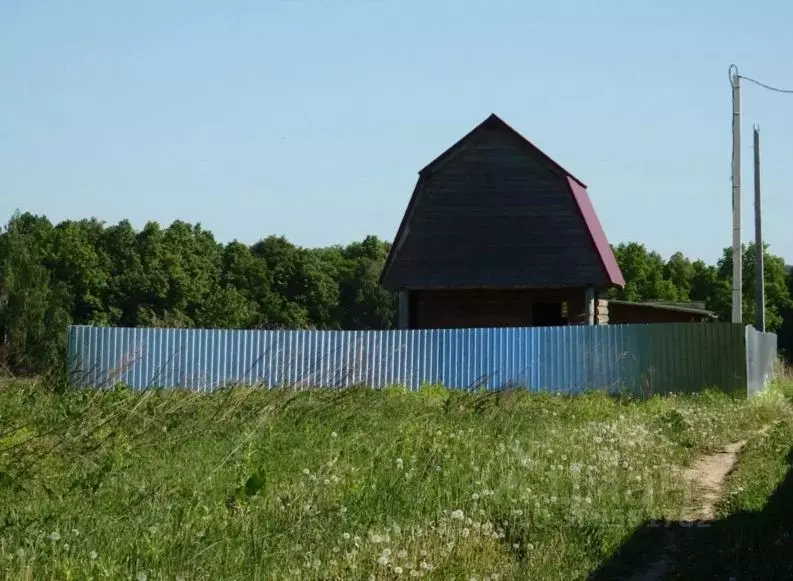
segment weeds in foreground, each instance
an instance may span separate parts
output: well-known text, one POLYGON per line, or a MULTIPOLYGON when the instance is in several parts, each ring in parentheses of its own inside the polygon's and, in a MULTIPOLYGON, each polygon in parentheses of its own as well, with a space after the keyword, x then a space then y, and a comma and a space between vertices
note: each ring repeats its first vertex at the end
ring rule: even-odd
POLYGON ((323 390, 299 392, 232 389, 206 396, 171 390, 53 393, 34 383, 10 382, 0 386, 0 566, 7 579, 371 579, 575 579, 591 573, 647 519, 673 519, 691 495, 678 471, 696 455, 742 437, 773 421, 789 421, 789 407, 784 397, 771 395, 747 401, 712 393, 683 397, 655 397, 643 403, 596 394, 568 397, 513 392, 476 394, 429 389, 414 394, 398 390, 323 390))

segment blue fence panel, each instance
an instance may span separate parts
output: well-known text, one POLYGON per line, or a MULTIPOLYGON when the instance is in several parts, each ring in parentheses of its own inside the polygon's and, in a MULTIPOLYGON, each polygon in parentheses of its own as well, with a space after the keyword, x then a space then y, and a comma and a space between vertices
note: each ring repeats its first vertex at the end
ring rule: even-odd
POLYGON ((398 331, 269 331, 185 329, 135 329, 74 326, 69 329, 68 351, 74 385, 104 388, 121 382, 139 390, 151 387, 177 387, 207 392, 228 385, 251 385, 269 388, 287 386, 299 389, 361 385, 384 387, 395 384, 417 389, 427 382, 460 389, 522 387, 535 391, 574 392, 585 390, 627 391, 645 394, 695 391, 711 385, 727 391, 746 390, 748 380, 756 391, 767 383, 769 354, 776 351, 775 335, 755 333, 735 324, 706 324, 613 325, 528 328, 456 329, 398 331))

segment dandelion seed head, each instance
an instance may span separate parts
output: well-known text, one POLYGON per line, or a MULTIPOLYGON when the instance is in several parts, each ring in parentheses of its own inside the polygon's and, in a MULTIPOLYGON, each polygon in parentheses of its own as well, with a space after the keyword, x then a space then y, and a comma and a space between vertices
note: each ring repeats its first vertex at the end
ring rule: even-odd
POLYGON ((52 541, 56 542, 60 540, 61 539, 61 535, 56 531, 52 531, 49 535, 49 537, 52 541))
POLYGON ((96 560, 98 556, 98 554, 95 550, 91 550, 93 551, 90 551, 89 556, 91 560, 96 560))

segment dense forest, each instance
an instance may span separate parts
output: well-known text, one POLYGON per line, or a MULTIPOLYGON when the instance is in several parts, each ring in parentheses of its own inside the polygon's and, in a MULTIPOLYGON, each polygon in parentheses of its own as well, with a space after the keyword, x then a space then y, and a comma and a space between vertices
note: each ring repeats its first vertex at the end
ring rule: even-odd
MULTIPOLYGON (((378 277, 390 244, 373 236, 346 246, 310 249, 298 247, 282 237, 270 236, 250 246, 235 241, 222 245, 203 227, 178 221, 165 228, 153 221, 137 232, 127 220, 108 227, 95 219, 51 223, 47 218, 26 213, 14 215, 0 236, 0 332, 2 365, 14 371, 38 371, 63 362, 67 324, 190 327, 365 329, 392 328, 396 317, 396 297, 378 287, 378 277)), ((633 301, 650 300, 703 301, 723 319, 729 321, 732 256, 728 249, 716 265, 690 260, 678 252, 666 260, 640 243, 624 243, 613 248, 627 283, 625 288, 614 292, 614 297, 633 301)), ((768 327, 780 333, 780 346, 787 347, 793 342, 793 280, 782 259, 765 251, 765 272, 768 327)), ((746 324, 754 322, 754 247, 749 245, 744 252, 744 311, 746 324)))

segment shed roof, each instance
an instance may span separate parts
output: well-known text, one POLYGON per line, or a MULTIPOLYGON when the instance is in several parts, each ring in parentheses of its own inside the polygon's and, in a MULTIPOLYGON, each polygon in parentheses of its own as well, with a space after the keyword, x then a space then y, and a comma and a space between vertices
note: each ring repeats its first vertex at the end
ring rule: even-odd
MULTIPOLYGON (((561 192, 567 192, 574 204, 575 209, 582 220, 603 274, 597 277, 609 285, 624 286, 624 279, 587 192, 585 184, 538 148, 495 114, 491 115, 426 166, 419 173, 419 178, 386 261, 380 280, 382 284, 392 287, 398 287, 389 275, 392 267, 401 250, 410 229, 410 224, 416 211, 417 203, 427 182, 464 151, 481 136, 496 133, 504 136, 523 153, 534 160, 555 175, 561 192)), ((502 282, 494 286, 504 286, 502 282)))
POLYGON ((612 299, 614 300, 608 300, 609 304, 622 305, 633 307, 653 309, 687 313, 715 319, 717 316, 714 312, 706 309, 704 303, 698 302, 651 301, 644 301, 636 302, 612 299))

